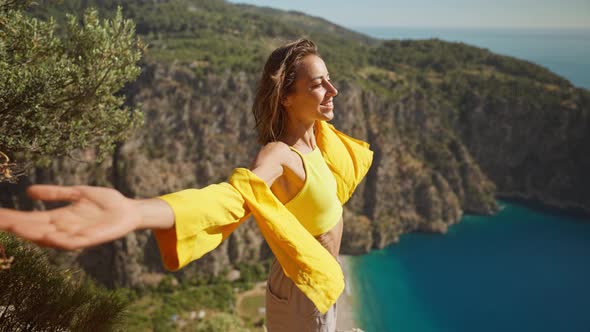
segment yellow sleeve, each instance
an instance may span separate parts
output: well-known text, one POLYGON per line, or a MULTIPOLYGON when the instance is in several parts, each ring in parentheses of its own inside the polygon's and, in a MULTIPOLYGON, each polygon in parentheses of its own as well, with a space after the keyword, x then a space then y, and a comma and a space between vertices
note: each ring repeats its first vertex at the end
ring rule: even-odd
POLYGON ((286 274, 294 283, 316 306, 320 312, 325 313, 336 301, 344 288, 344 278, 340 266, 332 255, 303 227, 295 217, 276 197, 264 181, 246 168, 237 168, 233 173, 228 183, 215 184, 202 189, 189 189, 159 197, 172 206, 175 216, 175 227, 168 230, 154 230, 164 264, 168 270, 177 270, 215 248, 237 227, 246 219, 251 211, 261 232, 286 274))
POLYGON ((240 193, 229 183, 225 182, 218 184, 213 184, 201 189, 188 189, 158 197, 165 201, 172 207, 175 217, 175 226, 167 230, 153 230, 165 268, 172 271, 176 271, 214 249, 224 240, 228 237, 230 233, 244 221, 250 214, 240 193))
POLYGON ((334 126, 324 121, 319 121, 320 129, 316 138, 317 143, 322 151, 324 159, 335 177, 337 184, 337 192, 340 202, 344 205, 352 195, 358 185, 366 175, 372 163, 373 157, 373 151, 369 150, 370 145, 363 141, 351 137, 335 129, 334 126))
POLYGON ((340 266, 333 256, 304 228, 296 218, 275 196, 265 182, 247 169, 239 168, 234 173, 230 179, 230 183, 241 193, 256 220, 258 227, 285 273, 294 283, 316 306, 320 312, 325 313, 336 301, 344 288, 344 278, 340 266))

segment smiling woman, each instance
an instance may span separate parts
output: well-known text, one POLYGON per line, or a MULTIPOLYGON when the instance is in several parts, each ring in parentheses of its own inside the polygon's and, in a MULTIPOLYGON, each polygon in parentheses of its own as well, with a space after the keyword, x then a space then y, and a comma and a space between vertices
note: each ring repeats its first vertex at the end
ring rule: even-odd
POLYGON ((326 122, 334 118, 334 97, 339 93, 330 81, 328 71, 312 40, 301 39, 277 48, 268 58, 258 88, 253 110, 262 147, 249 169, 237 168, 228 181, 199 189, 189 189, 148 200, 128 199, 113 189, 84 186, 33 186, 27 191, 31 197, 49 201, 70 201, 71 205, 53 210, 28 212, 0 208, 0 230, 7 230, 41 245, 72 249, 87 247, 115 239, 135 230, 149 228, 154 230, 164 265, 170 270, 177 270, 215 248, 252 214, 276 258, 272 266, 266 288, 266 322, 268 331, 336 331, 336 302, 344 288, 344 278, 337 258, 343 231, 342 207, 367 172, 372 162, 372 152, 367 143, 348 137, 326 122))
MULTIPOLYGON (((334 114, 333 97, 339 93, 329 80, 329 74, 324 62, 319 56, 314 43, 308 40, 302 39, 286 45, 274 51, 269 58, 257 94, 254 111, 258 124, 262 123, 261 119, 273 117, 264 113, 272 110, 278 111, 283 122, 277 122, 278 140, 289 146, 292 151, 284 161, 288 170, 272 182, 271 190, 304 227, 312 235, 329 251, 332 256, 337 257, 342 236, 342 207, 337 195, 337 185, 317 146, 315 131, 316 122, 333 120, 334 114), (278 91, 274 105, 264 98, 270 95, 269 91, 278 91), (258 110, 257 105, 263 105, 258 110)), ((326 313, 320 313, 314 304, 286 275, 279 263, 275 259, 270 272, 266 293, 266 323, 269 331, 334 331, 336 327, 336 306, 332 305, 326 313)), ((264 126, 258 125, 261 141, 266 137, 273 137, 274 132, 267 133, 264 126)))
POLYGON ((289 124, 297 123, 316 118, 319 120, 329 121, 334 117, 333 108, 333 99, 338 93, 335 87, 331 84, 328 71, 324 62, 318 55, 310 55, 302 59, 297 68, 296 76, 299 78, 294 85, 294 91, 285 97, 283 104, 286 112, 295 119, 287 122, 289 124))

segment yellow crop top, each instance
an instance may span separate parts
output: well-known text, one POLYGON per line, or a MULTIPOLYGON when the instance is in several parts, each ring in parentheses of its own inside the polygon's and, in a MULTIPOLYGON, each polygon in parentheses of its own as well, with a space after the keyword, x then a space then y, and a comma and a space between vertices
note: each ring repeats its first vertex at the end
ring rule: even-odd
MULTIPOLYGON (((169 229, 155 229, 154 233, 159 247, 163 263, 168 270, 175 271, 218 247, 224 240, 252 214, 261 232, 285 273, 293 282, 316 306, 321 313, 325 313, 336 301, 344 289, 344 278, 340 266, 330 252, 321 245, 298 221, 277 198, 263 180, 247 169, 238 167, 231 175, 228 181, 198 189, 187 189, 159 197, 172 206, 175 216, 175 226, 169 229)), ((327 122, 319 121, 315 133, 317 145, 337 184, 337 194, 340 204, 345 204, 366 174, 372 162, 373 153, 366 142, 355 139, 340 132, 327 122)))
POLYGON ((322 156, 321 152, 318 147, 311 152, 304 155, 294 148, 290 148, 301 157, 306 175, 306 178, 302 188, 295 196, 284 205, 310 233, 314 236, 322 234, 328 231, 338 223, 342 215, 343 209, 337 195, 337 184, 333 174, 328 167, 322 156))

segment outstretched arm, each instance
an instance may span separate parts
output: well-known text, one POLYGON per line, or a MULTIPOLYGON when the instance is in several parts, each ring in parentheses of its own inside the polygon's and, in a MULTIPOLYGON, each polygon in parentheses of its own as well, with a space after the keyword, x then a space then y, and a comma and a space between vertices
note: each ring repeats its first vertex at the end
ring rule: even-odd
MULTIPOLYGON (((157 198, 137 200, 128 198, 112 188, 84 186, 33 185, 26 191, 31 198, 46 201, 70 202, 67 206, 51 210, 41 211, 22 211, 0 208, 0 230, 11 232, 36 244, 72 250, 96 245, 122 237, 133 231, 141 229, 169 229, 175 226, 175 215, 172 207, 162 199, 157 198)), ((261 149, 251 167, 251 171, 270 186, 282 173, 284 161, 290 150, 284 143, 269 143, 261 149)))
POLYGON ((54 201, 71 202, 68 206, 46 211, 20 211, 9 209, 0 209, 0 230, 8 231, 40 245, 63 248, 71 250, 95 245, 122 237, 135 230, 149 228, 164 229, 174 226, 174 215, 169 205, 160 199, 135 200, 127 198, 117 191, 109 188, 84 186, 74 186, 70 187, 47 185, 33 185, 26 191, 31 198, 47 201, 54 201))

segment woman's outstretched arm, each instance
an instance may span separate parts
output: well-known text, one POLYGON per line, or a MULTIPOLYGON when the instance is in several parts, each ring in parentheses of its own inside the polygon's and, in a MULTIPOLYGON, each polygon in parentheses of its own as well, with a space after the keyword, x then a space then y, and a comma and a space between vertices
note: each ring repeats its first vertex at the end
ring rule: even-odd
POLYGON ((47 201, 70 202, 67 206, 51 210, 41 211, 20 211, 9 209, 0 209, 0 229, 11 232, 23 238, 43 246, 57 247, 72 250, 91 246, 117 239, 135 230, 149 228, 163 229, 174 227, 174 213, 167 203, 159 199, 136 200, 127 198, 117 191, 109 188, 84 186, 74 186, 70 187, 47 185, 33 185, 26 191, 31 198, 47 201))
MULTIPOLYGON (((122 237, 133 231, 143 229, 168 229, 175 226, 175 216, 172 207, 160 198, 144 199, 131 199, 124 196, 119 192, 111 188, 84 186, 33 185, 26 190, 31 198, 46 201, 70 202, 67 206, 51 210, 41 211, 22 211, 0 208, 0 230, 11 232, 36 244, 72 250, 96 245, 122 237)), ((283 165, 289 150, 285 143, 269 143, 261 149, 251 166, 251 171, 270 186, 283 172, 283 165)))

